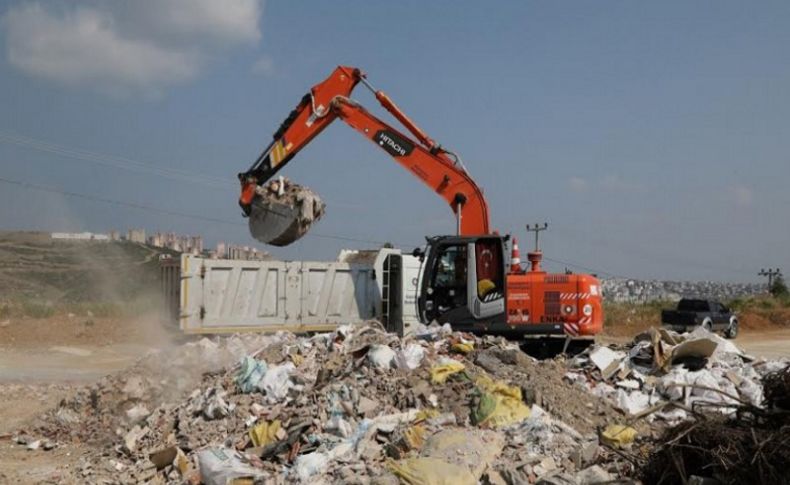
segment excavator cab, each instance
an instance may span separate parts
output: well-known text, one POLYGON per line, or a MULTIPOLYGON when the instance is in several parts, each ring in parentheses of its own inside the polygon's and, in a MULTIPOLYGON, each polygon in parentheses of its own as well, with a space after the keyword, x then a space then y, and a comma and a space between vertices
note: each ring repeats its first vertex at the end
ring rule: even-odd
POLYGON ((418 303, 419 311, 423 321, 429 322, 435 320, 440 323, 449 322, 454 325, 469 325, 477 323, 497 323, 504 322, 506 318, 505 310, 506 294, 505 290, 506 274, 504 238, 497 235, 485 236, 442 236, 429 239, 427 254, 418 303))

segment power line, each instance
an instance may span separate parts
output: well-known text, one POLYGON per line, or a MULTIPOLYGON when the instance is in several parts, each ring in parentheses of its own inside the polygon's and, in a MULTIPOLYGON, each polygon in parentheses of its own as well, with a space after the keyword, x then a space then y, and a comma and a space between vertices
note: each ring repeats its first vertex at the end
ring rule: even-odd
POLYGON ((234 186, 233 180, 209 175, 203 175, 190 171, 164 167, 123 157, 104 154, 58 144, 9 132, 0 131, 0 142, 13 144, 61 156, 140 173, 146 173, 178 180, 214 187, 227 187, 234 186))
POLYGON ((616 274, 602 270, 593 268, 576 263, 553 258, 549 258, 544 255, 543 258, 544 259, 555 263, 577 268, 589 273, 594 274, 598 274, 607 275, 612 278, 629 279, 638 279, 630 277, 616 274))
MULTIPOLYGON (((203 221, 235 226, 246 226, 247 224, 240 222, 234 222, 221 219, 169 210, 135 203, 122 201, 86 194, 68 191, 51 187, 0 177, 0 182, 24 188, 30 190, 35 190, 53 193, 78 198, 95 202, 99 202, 167 215, 203 221)), ((380 245, 386 244, 389 241, 372 240, 325 234, 311 232, 309 235, 320 238, 380 245)), ((397 243, 397 247, 402 248, 412 247, 407 244, 397 243)))
MULTIPOLYGON (((174 169, 119 156, 98 153, 80 148, 72 147, 26 136, 0 130, 0 143, 14 144, 23 147, 57 155, 63 157, 90 162, 107 167, 154 175, 215 188, 238 188, 238 182, 232 179, 202 174, 192 171, 174 169)), ((359 204, 346 201, 332 200, 333 206, 360 208, 359 204)), ((362 209, 366 212, 381 212, 381 210, 372 210, 368 205, 362 209)))

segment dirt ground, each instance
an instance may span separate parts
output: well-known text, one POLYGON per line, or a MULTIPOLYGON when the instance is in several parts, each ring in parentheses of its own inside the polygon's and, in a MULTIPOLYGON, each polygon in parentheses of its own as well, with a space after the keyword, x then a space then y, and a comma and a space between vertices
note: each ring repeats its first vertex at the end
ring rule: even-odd
POLYGON ((43 319, 23 318, 7 318, 0 321, 0 427, 0 483, 62 483, 60 476, 62 468, 74 465, 86 450, 77 444, 48 451, 27 449, 13 442, 14 436, 25 429, 29 421, 55 406, 82 386, 95 381, 105 375, 127 368, 151 350, 178 344, 186 339, 175 330, 164 327, 155 316, 101 318, 71 315, 61 315, 43 319))

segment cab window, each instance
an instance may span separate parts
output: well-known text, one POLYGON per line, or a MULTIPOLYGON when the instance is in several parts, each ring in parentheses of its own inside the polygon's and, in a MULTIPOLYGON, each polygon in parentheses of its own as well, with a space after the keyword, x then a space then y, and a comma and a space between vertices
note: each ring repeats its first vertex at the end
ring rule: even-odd
POLYGON ((477 291, 479 299, 486 300, 503 296, 504 276, 504 268, 502 250, 502 245, 498 239, 479 239, 475 245, 475 258, 477 278, 477 291))
POLYGON ((441 253, 437 259, 434 277, 434 287, 445 288, 465 288, 466 284, 466 272, 467 252, 466 245, 458 245, 456 246, 447 246, 443 248, 441 253))

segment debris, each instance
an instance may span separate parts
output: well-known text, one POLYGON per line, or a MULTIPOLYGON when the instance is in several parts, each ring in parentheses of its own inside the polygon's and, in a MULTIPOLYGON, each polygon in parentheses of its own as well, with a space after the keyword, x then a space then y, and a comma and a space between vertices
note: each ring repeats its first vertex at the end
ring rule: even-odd
POLYGON ((276 441, 283 439, 284 430, 282 430, 281 423, 278 419, 273 421, 260 423, 249 430, 249 436, 254 446, 258 447, 267 445, 276 441))
POLYGON ((208 389, 194 399, 191 406, 195 411, 196 414, 201 413, 205 419, 210 420, 227 417, 234 406, 227 403, 224 398, 228 394, 224 389, 215 386, 208 389))
POLYGON ((574 359, 574 365, 589 369, 586 373, 573 372, 568 375, 568 380, 607 400, 629 415, 636 416, 646 413, 647 420, 663 419, 675 423, 687 416, 689 409, 704 405, 724 414, 732 412, 739 402, 748 402, 758 406, 762 399, 762 387, 751 358, 744 354, 731 342, 700 328, 684 335, 663 329, 652 328, 637 336, 627 348, 627 355, 621 362, 613 351, 606 347, 595 347, 588 351, 589 360, 582 356, 574 359), (674 407, 648 412, 652 407, 668 401, 676 403, 674 407), (586 363, 591 361, 600 373, 590 372, 593 368, 586 363), (607 383, 611 379, 614 385, 607 383))
POLYGON ((790 411, 790 363, 784 369, 768 373, 763 379, 765 405, 770 408, 776 408, 790 411))
POLYGON ((396 352, 395 361, 398 368, 406 370, 413 370, 419 367, 424 357, 425 351, 423 347, 417 344, 411 343, 404 348, 396 352))
POLYGON ((612 475, 598 465, 593 465, 578 472, 575 477, 576 482, 580 485, 593 485, 607 483, 611 482, 613 479, 612 475))
POLYGON ((139 404, 134 406, 126 411, 126 415, 128 419, 131 424, 135 424, 143 420, 149 416, 150 412, 145 405, 139 404))
POLYGON ((361 396, 357 405, 357 411, 361 416, 369 417, 379 408, 380 404, 378 401, 368 398, 364 396, 361 396))
POLYGON ((621 362, 625 355, 619 352, 613 351, 607 347, 600 346, 590 353, 590 360, 596 365, 603 375, 604 379, 608 380, 617 370, 621 362))
MULTIPOLYGON (((769 375, 788 366, 749 360, 738 353, 713 350, 698 370, 687 369, 689 353, 682 364, 671 359, 673 350, 684 343, 706 338, 657 331, 629 344, 600 350, 594 346, 573 359, 534 360, 504 338, 470 336, 439 325, 421 327, 419 336, 401 338, 385 331, 377 321, 341 327, 328 334, 305 336, 282 333, 272 337, 234 336, 190 343, 161 357, 168 372, 150 369, 155 357, 77 392, 42 417, 42 424, 15 439, 23 445, 42 437, 62 443, 77 442, 89 445, 85 463, 63 473, 67 482, 138 481, 199 484, 204 468, 231 470, 235 479, 254 478, 262 482, 369 483, 400 480, 406 483, 526 483, 579 484, 606 476, 616 481, 643 472, 644 450, 663 446, 656 429, 683 419, 734 419, 739 415, 754 423, 780 411, 788 390, 781 379, 769 375), (762 407, 762 395, 770 380, 777 380, 770 404, 762 407), (666 368, 655 366, 656 346, 650 335, 656 335, 666 368), (465 354, 452 347, 459 342, 471 342, 474 350, 465 354), (625 422, 616 405, 635 417, 625 422), (109 451, 114 463, 109 464, 107 442, 117 445, 109 451), (665 420, 651 429, 647 420, 665 420)), ((768 444, 782 450, 782 443, 768 440, 768 444)))
POLYGON ((329 455, 319 452, 301 455, 295 460, 294 467, 298 478, 304 481, 308 480, 311 477, 324 471, 328 465, 329 461, 329 455))
POLYGON ((604 429, 601 434, 601 441, 609 446, 621 448, 632 443, 636 437, 637 433, 635 429, 629 426, 615 424, 611 424, 604 429))
POLYGON ((385 345, 374 345, 369 348, 367 356, 369 361, 375 368, 382 369, 387 369, 392 367, 396 357, 396 353, 389 347, 385 345))
POLYGON ((202 481, 207 485, 226 485, 232 483, 237 483, 236 479, 252 479, 265 478, 265 474, 261 470, 250 465, 249 461, 240 453, 234 450, 227 448, 210 448, 200 452, 197 454, 202 481))
POLYGON ((464 354, 468 354, 474 350, 474 342, 462 341, 451 344, 451 350, 452 350, 458 353, 464 354))
POLYGON ((472 414, 473 422, 479 425, 496 428, 519 423, 530 416, 530 410, 523 402, 520 388, 508 385, 502 382, 496 382, 485 376, 481 376, 476 379, 476 384, 481 393, 479 404, 472 414))
POLYGON ((161 470, 167 466, 172 464, 178 455, 179 450, 177 446, 169 446, 149 454, 149 460, 156 466, 157 470, 161 470))
POLYGON ((712 338, 696 338, 683 341, 673 348, 670 361, 671 364, 675 364, 690 357, 707 358, 711 356, 719 345, 712 338))
POLYGON ((235 381, 241 391, 245 393, 249 393, 256 389, 258 384, 266 373, 268 369, 266 363, 247 355, 242 358, 239 365, 239 369, 236 374, 235 381))
POLYGON ((499 434, 491 431, 481 430, 451 428, 441 431, 427 439, 426 443, 420 453, 422 457, 442 460, 443 462, 453 465, 463 467, 469 471, 474 479, 478 480, 489 466, 500 453, 504 445, 503 437, 499 434))
POLYGON ((790 467, 790 421, 786 415, 782 418, 755 421, 747 418, 723 418, 686 421, 666 430, 658 440, 641 470, 641 477, 645 483, 681 483, 684 478, 693 475, 714 479, 723 484, 762 483, 788 483, 787 471, 790 467))
POLYGON ((542 477, 545 475, 554 471, 558 468, 556 463, 553 457, 548 457, 541 460, 537 465, 533 466, 533 471, 537 477, 542 477))
POLYGON ((404 484, 411 485, 476 485, 478 482, 468 469, 462 466, 447 463, 440 459, 427 457, 411 458, 397 462, 392 461, 387 464, 389 468, 404 484))
POLYGON ((172 461, 172 465, 178 470, 182 477, 185 477, 191 469, 191 463, 186 455, 180 448, 176 447, 176 455, 172 461))
POLYGON ((456 374, 465 370, 465 366, 460 362, 451 359, 447 359, 439 364, 431 368, 430 373, 432 382, 435 384, 442 384, 452 375, 456 374))
POLYGON ((132 454, 136 452, 137 446, 138 441, 150 432, 148 427, 142 427, 136 424, 129 432, 124 435, 124 443, 125 449, 128 453, 132 454))
POLYGON ((295 367, 292 362, 287 362, 283 364, 270 367, 260 381, 258 387, 264 392, 269 403, 275 403, 283 400, 287 397, 289 390, 295 386, 290 379, 290 374, 294 371, 295 367))

